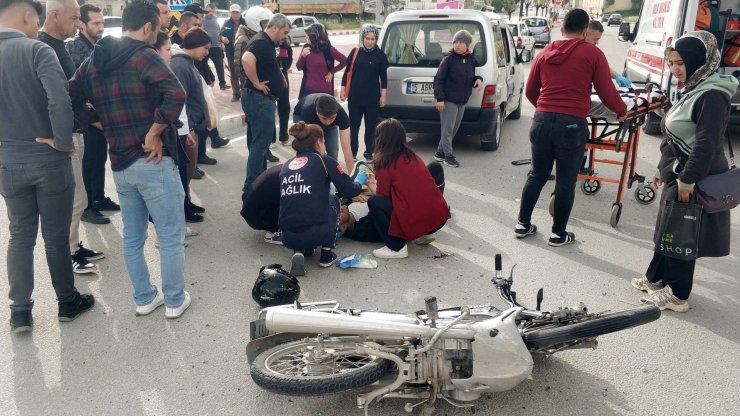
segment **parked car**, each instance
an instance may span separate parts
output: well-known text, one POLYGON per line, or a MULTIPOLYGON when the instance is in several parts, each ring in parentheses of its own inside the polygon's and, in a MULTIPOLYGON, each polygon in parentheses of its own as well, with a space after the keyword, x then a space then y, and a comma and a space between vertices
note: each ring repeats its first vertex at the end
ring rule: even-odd
POLYGON ((521 58, 524 63, 533 60, 535 53, 534 47, 535 41, 528 28, 525 22, 518 21, 507 21, 512 34, 517 52, 521 54, 521 58))
POLYGON ((532 36, 534 37, 535 45, 541 45, 543 46, 547 44, 551 41, 551 31, 548 20, 546 18, 538 17, 528 17, 521 20, 523 22, 527 25, 532 36))
POLYGON ((446 10, 413 10, 396 12, 389 15, 384 23, 379 42, 389 61, 386 106, 380 110, 383 117, 393 117, 401 121, 409 133, 440 133, 440 116, 435 107, 433 81, 444 54, 452 48, 453 35, 457 30, 466 29, 472 34, 473 41, 470 47, 476 62, 476 74, 483 78, 482 85, 473 91, 466 106, 458 135, 479 135, 482 149, 496 150, 500 143, 502 125, 505 118, 518 119, 521 113, 524 79, 523 69, 515 51, 515 44, 504 18, 495 13, 470 10, 446 10))
POLYGON ((615 13, 610 15, 608 20, 607 22, 607 26, 611 26, 613 25, 620 26, 622 22, 622 18, 621 14, 620 14, 615 13))
POLYGON ((601 21, 602 22, 608 22, 609 18, 610 15, 606 14, 602 14, 601 21))
POLYGON ((295 15, 288 15, 287 17, 291 24, 292 28, 289 35, 288 43, 297 46, 302 43, 306 43, 308 40, 304 29, 314 23, 319 23, 317 19, 313 16, 295 15))
POLYGON ((104 28, 103 37, 110 36, 121 37, 122 33, 122 17, 118 16, 104 16, 104 28))

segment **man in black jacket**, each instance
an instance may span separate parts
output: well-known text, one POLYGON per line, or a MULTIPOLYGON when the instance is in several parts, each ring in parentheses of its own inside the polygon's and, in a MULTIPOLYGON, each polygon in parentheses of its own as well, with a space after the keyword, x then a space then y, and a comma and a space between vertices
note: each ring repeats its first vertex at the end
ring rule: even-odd
MULTIPOLYGON (((100 216, 99 211, 107 210, 112 211, 119 211, 121 207, 105 195, 105 170, 108 148, 106 139, 101 130, 91 126, 83 127, 84 154, 82 160, 82 174, 88 202, 85 210, 88 216, 100 216)), ((101 9, 91 4, 85 4, 80 7, 80 18, 81 26, 76 37, 65 43, 65 48, 72 58, 75 68, 79 67, 91 54, 97 41, 102 37, 104 30, 104 18, 101 9)))
POLYGON ((231 80, 232 96, 232 102, 237 102, 240 98, 240 87, 241 83, 240 76, 240 71, 236 69, 234 57, 234 43, 237 30, 241 25, 247 25, 241 14, 241 7, 237 4, 232 4, 229 9, 231 18, 225 21, 221 30, 222 41, 225 46, 225 53, 227 58, 231 80))

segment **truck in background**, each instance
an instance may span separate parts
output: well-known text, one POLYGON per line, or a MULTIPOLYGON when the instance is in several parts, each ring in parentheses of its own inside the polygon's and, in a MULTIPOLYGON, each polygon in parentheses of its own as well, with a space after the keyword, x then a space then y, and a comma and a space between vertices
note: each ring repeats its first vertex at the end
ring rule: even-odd
POLYGON ((281 13, 287 15, 308 15, 327 20, 333 23, 339 23, 349 19, 358 19, 363 14, 364 8, 364 2, 360 0, 265 0, 262 5, 275 13, 281 13))
MULTIPOLYGON (((664 56, 665 48, 687 32, 701 29, 710 31, 717 37, 722 59, 718 73, 740 77, 740 65, 727 56, 734 46, 740 39, 740 0, 643 0, 638 21, 631 27, 630 23, 621 23, 619 31, 619 41, 632 42, 628 50, 624 68, 624 75, 634 81, 658 83, 664 91, 668 92, 671 102, 676 102, 678 89, 682 87, 673 77, 665 62, 664 56)), ((659 133, 661 118, 654 113, 649 113, 642 130, 649 134, 659 133)), ((740 92, 731 99, 733 108, 730 120, 730 124, 740 124, 740 92)))

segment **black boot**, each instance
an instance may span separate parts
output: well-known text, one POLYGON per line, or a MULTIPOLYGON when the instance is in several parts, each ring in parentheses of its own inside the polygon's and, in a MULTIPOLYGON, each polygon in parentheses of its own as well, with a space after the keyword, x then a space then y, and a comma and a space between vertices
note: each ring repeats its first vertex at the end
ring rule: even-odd
POLYGON ((185 207, 186 211, 189 210, 195 213, 204 213, 206 210, 202 207, 195 204, 191 201, 190 197, 186 197, 185 203, 185 207))

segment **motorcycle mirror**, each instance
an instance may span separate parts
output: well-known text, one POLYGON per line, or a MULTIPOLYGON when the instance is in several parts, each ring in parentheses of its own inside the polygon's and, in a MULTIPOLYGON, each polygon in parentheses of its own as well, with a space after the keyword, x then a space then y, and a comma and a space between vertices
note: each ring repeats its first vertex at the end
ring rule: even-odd
POLYGON ((544 293, 543 288, 540 288, 537 293, 536 302, 537 300, 536 309, 538 311, 542 310, 541 309, 541 304, 544 298, 543 291, 544 293))

